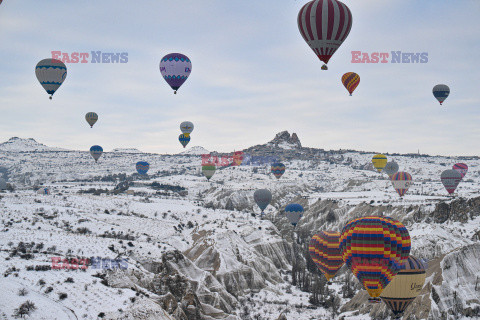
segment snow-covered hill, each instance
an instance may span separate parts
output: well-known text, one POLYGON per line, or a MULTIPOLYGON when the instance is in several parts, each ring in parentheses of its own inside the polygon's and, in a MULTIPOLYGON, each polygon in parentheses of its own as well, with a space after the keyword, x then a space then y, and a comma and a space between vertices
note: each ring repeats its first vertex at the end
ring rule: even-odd
POLYGON ((16 137, 12 137, 7 141, 0 144, 0 151, 17 152, 37 152, 60 151, 67 151, 66 149, 51 147, 39 143, 32 138, 24 139, 16 137))
POLYGON ((143 153, 143 152, 135 148, 116 148, 111 151, 111 152, 122 153, 140 154, 143 153))
POLYGON ((181 155, 196 155, 209 154, 210 152, 204 148, 200 146, 195 146, 193 147, 188 149, 184 151, 179 153, 181 155))

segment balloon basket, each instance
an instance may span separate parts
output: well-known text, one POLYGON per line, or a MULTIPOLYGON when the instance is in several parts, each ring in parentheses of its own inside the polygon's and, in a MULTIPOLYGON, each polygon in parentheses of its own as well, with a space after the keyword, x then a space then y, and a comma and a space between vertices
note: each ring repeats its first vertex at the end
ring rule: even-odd
POLYGON ((331 285, 332 283, 333 282, 329 281, 328 280, 327 285, 331 285))
POLYGON ((371 303, 381 303, 381 299, 377 298, 370 298, 367 300, 371 303))
POLYGON ((52 96, 50 96, 49 99, 52 100, 52 96))

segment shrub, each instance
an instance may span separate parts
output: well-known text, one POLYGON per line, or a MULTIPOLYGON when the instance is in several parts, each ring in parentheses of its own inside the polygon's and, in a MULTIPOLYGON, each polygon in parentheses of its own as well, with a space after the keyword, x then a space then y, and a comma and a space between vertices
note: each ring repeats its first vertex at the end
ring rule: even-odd
POLYGON ((59 299, 62 300, 66 299, 68 296, 68 294, 66 293, 59 293, 58 296, 59 294, 59 299))
POLYGON ((18 293, 19 296, 26 296, 28 294, 28 290, 25 288, 23 288, 19 290, 18 293))

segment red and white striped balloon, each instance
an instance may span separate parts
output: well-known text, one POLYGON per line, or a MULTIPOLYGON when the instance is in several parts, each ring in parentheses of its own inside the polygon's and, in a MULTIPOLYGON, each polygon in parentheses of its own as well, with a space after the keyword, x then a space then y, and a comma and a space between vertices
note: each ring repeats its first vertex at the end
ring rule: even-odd
POLYGON ((322 69, 327 69, 326 65, 332 56, 344 41, 347 37, 351 29, 352 23, 352 16, 348 7, 342 2, 335 0, 313 0, 303 6, 298 15, 298 26, 302 36, 321 61, 325 63, 322 69))

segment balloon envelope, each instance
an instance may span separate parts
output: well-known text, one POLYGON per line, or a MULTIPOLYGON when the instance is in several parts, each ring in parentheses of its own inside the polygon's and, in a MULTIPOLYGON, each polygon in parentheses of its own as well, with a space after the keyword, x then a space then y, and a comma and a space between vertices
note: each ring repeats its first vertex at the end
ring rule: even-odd
POLYGON ((98 119, 98 115, 94 112, 88 112, 85 116, 85 118, 88 123, 92 128, 95 123, 96 123, 98 119))
POLYGON ((385 155, 381 154, 377 154, 372 158, 372 162, 375 168, 379 172, 381 172, 383 170, 387 163, 387 158, 385 155))
POLYGON ((457 171, 462 175, 462 179, 467 174, 468 170, 468 165, 464 163, 456 163, 452 168, 452 169, 457 171))
POLYGON ((343 228, 340 240, 340 247, 343 260, 362 284, 371 297, 375 298, 379 297, 384 288, 387 286, 399 270, 401 265, 408 257, 410 252, 411 242, 408 231, 403 224, 398 221, 388 217, 383 217, 370 216, 355 219, 351 221, 343 228))
POLYGON ((5 179, 1 178, 0 179, 0 190, 5 190, 7 187, 7 183, 5 179))
POLYGON ((190 75, 192 68, 192 64, 189 58, 183 54, 177 53, 170 53, 162 58, 160 64, 160 71, 162 75, 165 80, 171 87, 176 92, 180 88, 190 75))
POLYGON ((141 161, 136 163, 136 169, 139 174, 143 175, 147 174, 147 173, 149 169, 149 163, 147 162, 141 161))
POLYGON ((262 214, 265 209, 270 203, 272 199, 272 195, 270 191, 266 189, 259 189, 254 192, 254 200, 261 210, 262 214))
POLYGON ((344 263, 340 249, 340 233, 331 231, 321 231, 320 233, 313 236, 309 244, 309 251, 311 258, 318 268, 325 276, 328 281, 335 276, 338 270, 342 267, 344 263))
POLYGON ((180 124, 180 128, 181 132, 187 136, 188 137, 190 133, 192 133, 194 129, 194 124, 192 122, 188 121, 185 121, 180 124))
POLYGON ((303 38, 321 61, 327 64, 332 56, 346 39, 351 29, 352 23, 352 16, 348 7, 342 2, 335 0, 316 0, 306 3, 301 9, 298 15, 297 22, 299 30, 303 38))
POLYGON ((299 204, 290 204, 285 207, 286 216, 287 218, 293 226, 296 226, 298 222, 301 218, 303 216, 304 208, 299 204))
POLYGON ((450 91, 449 87, 447 85, 441 84, 435 85, 432 91, 435 98, 439 101, 440 105, 442 105, 442 104, 449 95, 450 91))
POLYGON ((101 146, 95 145, 90 148, 90 153, 95 160, 97 162, 100 157, 101 156, 103 152, 103 148, 101 146))
POLYGON ((391 181, 394 188, 396 190, 400 197, 403 197, 408 190, 412 183, 412 177, 409 173, 405 172, 397 172, 391 177, 391 181))
POLYGON ((455 190, 462 179, 462 175, 456 170, 444 170, 441 175, 441 179, 442 183, 449 194, 452 194, 455 190))
POLYGON ((399 272, 382 292, 380 297, 388 307, 396 316, 401 315, 419 294, 422 289, 425 282, 427 266, 420 260, 410 255, 406 261, 402 264, 399 272))
POLYGON ((341 80, 345 88, 346 88, 350 95, 351 96, 355 89, 356 89, 360 82, 360 78, 359 75, 353 72, 348 72, 343 75, 341 80))
POLYGON ((181 134, 179 136, 179 140, 182 145, 183 145, 184 149, 188 143, 189 143, 191 139, 190 137, 185 135, 186 134, 181 134))
POLYGON ((58 89, 62 84, 66 78, 67 74, 67 69, 65 65, 62 61, 54 59, 44 59, 37 63, 35 70, 36 76, 38 80, 42 86, 50 96, 50 100, 53 95, 58 89))
POLYGON ((395 162, 387 162, 387 163, 383 170, 390 178, 396 173, 397 173, 399 169, 399 165, 395 162))
POLYGON ((285 165, 281 163, 273 163, 271 166, 271 171, 278 180, 284 173, 285 171, 285 165))
POLYGON ((216 166, 213 164, 204 164, 206 165, 202 165, 202 172, 209 182, 210 179, 214 174, 216 170, 216 166))

